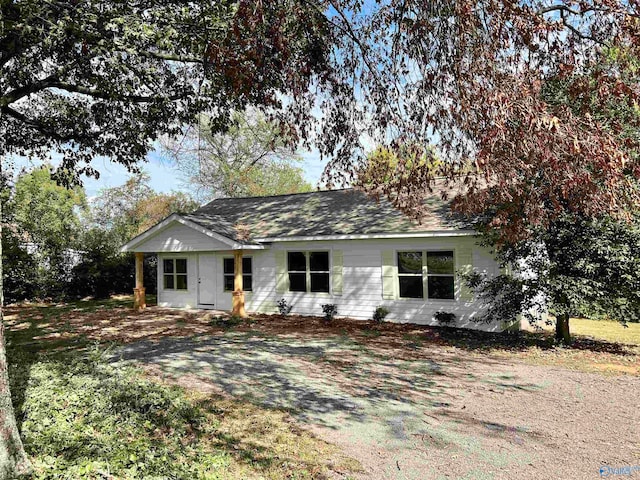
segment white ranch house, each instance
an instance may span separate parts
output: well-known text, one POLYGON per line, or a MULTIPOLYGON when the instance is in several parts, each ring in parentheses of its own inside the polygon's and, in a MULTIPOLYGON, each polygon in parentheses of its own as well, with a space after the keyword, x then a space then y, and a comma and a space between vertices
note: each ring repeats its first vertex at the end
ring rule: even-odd
POLYGON ((433 314, 439 311, 455 313, 456 326, 499 331, 515 325, 509 322, 490 324, 473 322, 482 314, 482 306, 461 280, 459 273, 472 269, 496 276, 501 269, 488 250, 477 244, 476 232, 450 215, 448 207, 436 192, 428 201, 429 212, 421 224, 411 222, 386 200, 377 201, 356 190, 335 190, 278 196, 215 200, 188 215, 174 214, 126 244, 122 251, 137 252, 136 305, 144 308, 144 290, 142 286, 142 258, 144 253, 158 253, 158 305, 165 307, 231 310, 240 315, 250 312, 277 313, 276 302, 283 298, 293 306, 292 313, 304 315, 322 315, 321 304, 336 304, 339 316, 370 320, 377 306, 385 306, 390 311, 387 321, 437 324, 433 314))

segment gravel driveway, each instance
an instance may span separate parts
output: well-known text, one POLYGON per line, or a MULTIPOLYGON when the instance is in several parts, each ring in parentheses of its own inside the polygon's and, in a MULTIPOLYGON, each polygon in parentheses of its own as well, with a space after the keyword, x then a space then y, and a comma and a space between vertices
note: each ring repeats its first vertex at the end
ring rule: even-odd
POLYGON ((231 332, 191 338, 171 338, 127 344, 118 354, 122 360, 145 366, 184 386, 248 400, 265 406, 288 410, 295 419, 320 437, 341 447, 344 453, 360 461, 365 471, 355 477, 378 479, 481 479, 600 478, 600 468, 640 465, 640 378, 632 376, 608 376, 508 361, 503 358, 475 354, 454 347, 430 346, 421 350, 419 357, 400 358, 344 335, 305 339, 292 335, 270 336, 262 332, 231 332))

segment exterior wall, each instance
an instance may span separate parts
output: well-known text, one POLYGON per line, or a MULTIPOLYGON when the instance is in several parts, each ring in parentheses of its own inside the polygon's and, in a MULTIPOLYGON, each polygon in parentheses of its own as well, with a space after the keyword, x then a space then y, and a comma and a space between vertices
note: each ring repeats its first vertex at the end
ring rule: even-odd
MULTIPOLYGON (((383 252, 398 251, 453 250, 456 261, 456 271, 470 251, 474 270, 493 275, 500 273, 499 267, 488 250, 476 244, 474 237, 436 237, 420 239, 397 239, 285 242, 274 244, 264 250, 246 251, 244 255, 252 257, 253 291, 245 295, 247 312, 273 313, 277 311, 276 302, 283 297, 293 306, 292 313, 304 315, 322 315, 321 304, 329 303, 337 304, 339 315, 364 320, 371 318, 376 307, 382 305, 391 311, 385 320, 397 322, 409 322, 427 325, 438 325, 433 316, 438 311, 454 312, 458 320, 454 326, 495 331, 503 330, 507 325, 489 324, 473 322, 482 314, 481 305, 465 294, 461 279, 455 278, 455 300, 430 300, 398 298, 383 298, 383 275, 382 258, 383 252), (330 271, 336 250, 343 254, 342 281, 342 294, 335 294, 332 284, 330 293, 277 292, 276 285, 278 270, 276 259, 277 251, 330 251, 330 271)), ((198 291, 197 253, 165 253, 159 254, 158 289, 158 305, 172 307, 197 307, 198 291), (164 290, 162 280, 162 262, 163 258, 188 258, 188 291, 183 292, 164 290)), ((216 284, 217 296, 216 309, 227 310, 231 308, 231 293, 223 290, 223 258, 232 256, 232 251, 217 251, 216 256, 217 280, 216 284)))
POLYGON ((140 246, 135 248, 135 251, 150 253, 161 252, 187 252, 202 251, 225 250, 229 248, 229 246, 189 227, 176 222, 155 234, 154 236, 144 241, 140 246))
POLYGON ((272 249, 261 252, 260 261, 254 263, 254 293, 247 305, 247 311, 275 312, 275 303, 282 297, 293 306, 292 313, 307 315, 322 315, 321 304, 328 303, 337 304, 339 315, 364 320, 371 318, 376 307, 382 305, 389 309, 388 321, 407 322, 429 325, 438 325, 433 316, 436 311, 455 312, 457 319, 456 326, 477 329, 496 331, 503 330, 507 325, 477 323, 473 320, 482 314, 482 309, 478 302, 463 297, 461 280, 456 277, 455 300, 428 300, 399 298, 383 299, 382 251, 441 250, 453 250, 456 258, 456 269, 461 266, 462 251, 472 251, 473 269, 492 275, 499 273, 499 267, 487 249, 476 244, 474 237, 439 237, 435 238, 294 242, 284 242, 272 245, 272 249), (343 254, 343 291, 341 295, 330 293, 308 293, 294 292, 276 293, 277 268, 275 254, 277 250, 290 251, 340 250, 343 254))
POLYGON ((193 253, 169 253, 158 253, 158 269, 157 302, 159 306, 166 307, 197 308, 197 286, 198 282, 197 267, 197 254, 193 253), (164 289, 163 278, 163 260, 173 258, 187 258, 187 290, 168 290, 164 289))
MULTIPOLYGON (((157 276, 158 280, 157 291, 157 302, 159 306, 177 308, 212 308, 222 310, 230 310, 232 303, 231 292, 224 291, 223 272, 223 264, 224 258, 233 258, 233 251, 210 251, 194 253, 168 252, 158 253, 158 259, 157 276), (165 289, 163 281, 163 259, 176 259, 182 258, 187 259, 187 290, 181 290, 165 289), (215 259, 216 282, 215 286, 205 285, 199 283, 200 274, 198 256, 204 254, 213 255, 215 259), (199 305, 199 288, 215 289, 216 302, 213 306, 199 305)), ((252 258, 253 272, 253 287, 259 291, 261 296, 265 295, 264 286, 256 284, 257 280, 261 282, 268 276, 263 271, 262 263, 272 254, 268 251, 258 250, 246 251, 245 256, 252 258)), ((253 292, 245 292, 245 300, 247 304, 252 304, 253 292)))

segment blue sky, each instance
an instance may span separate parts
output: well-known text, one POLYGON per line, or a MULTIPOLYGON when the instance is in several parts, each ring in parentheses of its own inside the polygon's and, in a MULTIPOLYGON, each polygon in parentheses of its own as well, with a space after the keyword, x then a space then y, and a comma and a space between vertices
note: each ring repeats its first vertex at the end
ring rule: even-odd
MULTIPOLYGON (((173 166, 169 160, 165 159, 156 151, 152 151, 147 157, 147 162, 140 166, 149 174, 151 187, 156 191, 165 193, 173 191, 183 191, 190 194, 189 189, 181 173, 173 166)), ((92 166, 101 173, 99 179, 83 177, 82 182, 89 198, 96 196, 101 189, 117 186, 124 184, 130 175, 124 166, 113 163, 105 158, 97 158, 92 161, 92 166)), ((326 162, 321 161, 319 153, 315 151, 308 152, 298 151, 299 155, 303 158, 304 178, 314 186, 319 182, 326 162)), ((44 162, 36 160, 30 161, 24 159, 14 159, 17 169, 24 167, 29 169, 40 165, 44 162)), ((54 155, 53 162, 57 160, 54 155)))

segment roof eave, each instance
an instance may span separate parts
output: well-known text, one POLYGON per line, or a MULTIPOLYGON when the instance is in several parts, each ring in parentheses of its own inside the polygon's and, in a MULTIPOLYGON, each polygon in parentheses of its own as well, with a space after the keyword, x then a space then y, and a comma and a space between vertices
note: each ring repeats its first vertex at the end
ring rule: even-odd
POLYGON ((266 243, 281 242, 304 241, 341 240, 389 239, 423 238, 446 237, 477 236, 478 232, 475 230, 439 230, 420 232, 409 232, 361 234, 325 235, 299 236, 283 236, 256 238, 255 242, 266 243))
POLYGON ((264 249, 264 246, 256 242, 251 244, 239 242, 233 239, 224 236, 210 230, 192 221, 186 219, 179 215, 174 213, 144 232, 132 239, 120 248, 120 252, 132 252, 136 251, 136 247, 143 243, 169 226, 173 223, 177 222, 182 224, 229 246, 229 250, 259 250, 264 249))

